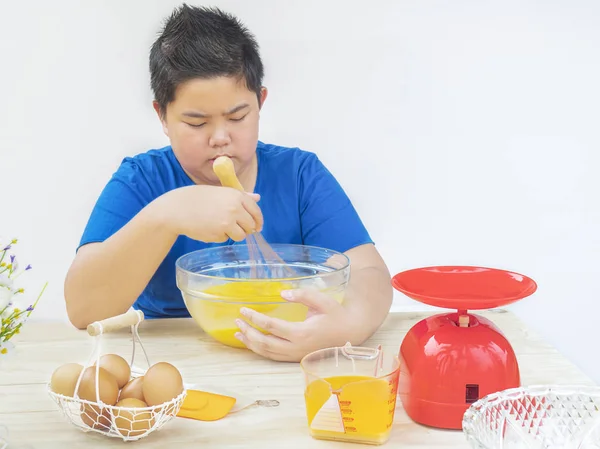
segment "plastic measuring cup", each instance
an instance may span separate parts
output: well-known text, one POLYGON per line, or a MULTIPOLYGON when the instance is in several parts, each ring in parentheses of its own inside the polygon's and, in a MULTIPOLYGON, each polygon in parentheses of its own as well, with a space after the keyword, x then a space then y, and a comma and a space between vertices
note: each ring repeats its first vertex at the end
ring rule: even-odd
POLYGON ((313 438, 320 439, 375 444, 384 444, 389 438, 395 413, 400 363, 396 355, 385 357, 381 348, 353 347, 348 342, 345 346, 324 349, 305 355, 300 364, 305 376, 305 394, 306 412, 310 434, 313 438))

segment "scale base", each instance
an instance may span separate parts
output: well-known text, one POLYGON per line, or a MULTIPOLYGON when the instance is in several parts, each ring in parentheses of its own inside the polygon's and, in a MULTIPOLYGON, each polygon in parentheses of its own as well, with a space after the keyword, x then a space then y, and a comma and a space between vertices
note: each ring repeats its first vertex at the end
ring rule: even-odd
POLYGON ((461 430, 463 415, 473 402, 491 393, 520 386, 520 373, 518 363, 512 347, 501 331, 489 319, 462 311, 434 315, 418 322, 409 330, 400 347, 399 356, 401 363, 399 385, 399 394, 403 407, 410 418, 415 422, 432 427, 461 430))

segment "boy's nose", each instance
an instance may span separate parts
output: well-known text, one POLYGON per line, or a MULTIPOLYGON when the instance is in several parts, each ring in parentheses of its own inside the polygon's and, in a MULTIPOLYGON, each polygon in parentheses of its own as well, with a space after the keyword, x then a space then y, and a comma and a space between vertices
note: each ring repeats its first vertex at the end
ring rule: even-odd
POLYGON ((221 128, 215 130, 211 137, 208 144, 212 147, 220 147, 230 145, 231 141, 229 134, 225 129, 221 128))

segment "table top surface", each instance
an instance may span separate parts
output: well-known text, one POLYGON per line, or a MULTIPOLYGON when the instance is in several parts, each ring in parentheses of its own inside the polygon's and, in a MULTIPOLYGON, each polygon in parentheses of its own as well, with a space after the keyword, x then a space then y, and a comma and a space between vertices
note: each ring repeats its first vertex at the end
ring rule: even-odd
MULTIPOLYGON (((261 358, 249 351, 226 347, 212 340, 190 319, 144 320, 139 327, 139 334, 151 364, 161 361, 169 362, 179 368, 186 383, 207 391, 230 392, 238 397, 240 406, 256 400, 278 400, 280 405, 273 407, 252 406, 235 412, 218 421, 208 422, 176 417, 159 430, 132 444, 153 448, 173 447, 179 442, 184 448, 193 445, 204 448, 267 447, 280 448, 284 444, 296 448, 325 448, 348 447, 348 443, 314 440, 308 433, 304 400, 304 378, 298 363, 275 362, 261 358)), ((93 432, 83 432, 67 422, 47 393, 46 386, 54 369, 64 363, 77 362, 85 365, 93 351, 95 339, 63 322, 33 322, 26 323, 22 333, 14 339, 16 350, 0 364, 0 438, 3 425, 8 431, 8 448, 45 448, 52 447, 121 448, 124 442, 93 432)), ((593 385, 592 380, 536 334, 530 330, 511 312, 502 310, 476 312, 481 316, 491 319, 510 341, 518 358, 523 385, 542 384, 570 384, 593 385)), ((391 437, 386 446, 412 448, 470 448, 461 430, 434 429, 411 422, 398 399, 391 437)), ((403 312, 390 314, 380 329, 365 345, 374 347, 380 343, 384 350, 397 353, 404 336, 415 323, 432 314, 428 312, 403 312)), ((114 352, 130 360, 132 351, 131 335, 128 328, 102 336, 103 353, 114 352)), ((137 349, 134 365, 146 368, 142 352, 137 349)))

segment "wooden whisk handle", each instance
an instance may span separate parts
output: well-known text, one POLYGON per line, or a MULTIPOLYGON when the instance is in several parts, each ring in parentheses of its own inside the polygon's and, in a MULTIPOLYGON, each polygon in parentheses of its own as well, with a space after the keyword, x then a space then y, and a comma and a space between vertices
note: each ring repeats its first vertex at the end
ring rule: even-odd
POLYGON ((87 326, 87 331, 90 336, 95 336, 137 324, 144 319, 144 315, 142 311, 133 309, 131 309, 125 313, 92 323, 87 326))
POLYGON ((230 187, 241 191, 245 191, 242 185, 239 181, 236 175, 233 163, 229 157, 225 156, 220 156, 214 161, 213 166, 213 170, 219 179, 223 187, 230 187))

